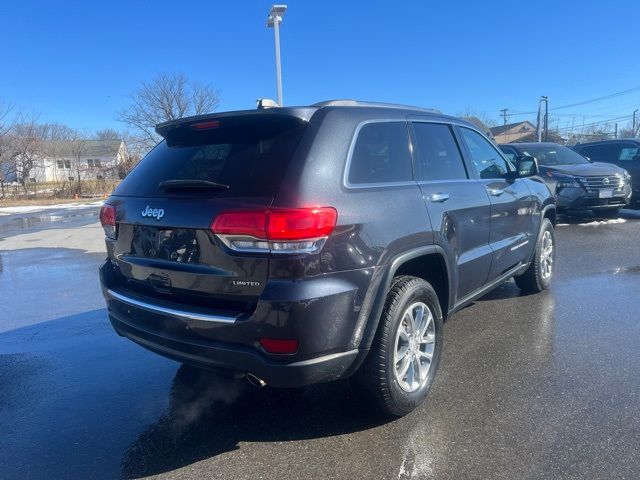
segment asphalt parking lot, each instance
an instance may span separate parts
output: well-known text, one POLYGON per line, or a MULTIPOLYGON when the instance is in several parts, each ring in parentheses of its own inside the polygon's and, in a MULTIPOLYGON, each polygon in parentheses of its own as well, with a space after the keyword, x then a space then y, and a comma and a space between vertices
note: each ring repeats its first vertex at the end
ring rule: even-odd
POLYGON ((255 389, 243 382, 227 383, 208 373, 196 372, 153 354, 114 334, 108 322, 96 274, 104 249, 95 206, 83 208, 0 215, 0 479, 56 478, 305 478, 493 478, 497 479, 562 478, 640 478, 640 469, 640 235, 640 212, 626 210, 619 219, 604 222, 593 218, 563 219, 557 229, 558 256, 553 287, 542 294, 523 296, 511 281, 453 316, 444 326, 445 348, 439 373, 429 399, 413 413, 392 423, 370 414, 345 381, 296 391, 255 389))

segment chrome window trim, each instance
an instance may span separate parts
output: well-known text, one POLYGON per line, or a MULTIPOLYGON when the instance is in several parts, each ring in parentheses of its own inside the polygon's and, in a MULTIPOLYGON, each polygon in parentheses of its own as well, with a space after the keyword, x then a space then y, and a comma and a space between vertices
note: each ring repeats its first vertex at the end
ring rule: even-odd
POLYGON ((358 124, 351 139, 344 171, 343 176, 343 186, 349 189, 358 189, 371 188, 390 187, 415 186, 416 182, 412 180, 393 182, 386 182, 364 183, 353 184, 349 182, 348 178, 351 166, 352 158, 356 143, 362 128, 368 124, 379 123, 403 123, 407 129, 407 145, 409 156, 410 166, 412 161, 411 150, 411 143, 408 128, 407 120, 404 118, 382 118, 380 119, 372 119, 363 121, 358 124))
POLYGON ((158 305, 138 300, 116 292, 110 289, 107 289, 107 295, 112 298, 128 305, 156 313, 158 313, 175 316, 190 320, 196 320, 210 322, 231 324, 236 322, 237 318, 236 316, 228 316, 208 314, 192 312, 158 305))

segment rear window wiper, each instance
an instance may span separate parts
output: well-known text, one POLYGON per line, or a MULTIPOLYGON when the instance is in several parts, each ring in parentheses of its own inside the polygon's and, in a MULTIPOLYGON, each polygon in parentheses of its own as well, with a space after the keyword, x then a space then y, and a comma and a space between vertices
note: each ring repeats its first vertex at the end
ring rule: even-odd
POLYGON ((174 180, 166 180, 159 183, 158 187, 163 190, 173 190, 196 189, 228 189, 229 185, 219 183, 211 181, 194 179, 178 179, 174 180))

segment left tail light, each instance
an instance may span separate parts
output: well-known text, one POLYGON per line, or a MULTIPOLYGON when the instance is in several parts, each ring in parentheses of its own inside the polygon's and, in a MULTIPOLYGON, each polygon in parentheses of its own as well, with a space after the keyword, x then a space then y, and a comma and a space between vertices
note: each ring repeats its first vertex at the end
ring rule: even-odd
POLYGON ((105 232, 105 236, 111 239, 116 239, 116 209, 114 205, 103 204, 100 210, 100 221, 105 232))
POLYGON ((337 222, 337 210, 332 207, 315 207, 311 208, 279 209, 240 211, 232 211, 224 212, 217 216, 212 223, 211 230, 227 246, 233 250, 246 252, 297 253, 310 253, 320 250, 328 237, 333 231, 337 222))

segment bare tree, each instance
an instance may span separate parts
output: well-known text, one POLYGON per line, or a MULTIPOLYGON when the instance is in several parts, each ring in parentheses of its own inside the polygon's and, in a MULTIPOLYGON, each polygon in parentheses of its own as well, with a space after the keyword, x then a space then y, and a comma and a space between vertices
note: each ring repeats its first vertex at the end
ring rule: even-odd
POLYGON ((47 126, 38 122, 38 114, 34 112, 29 115, 22 115, 18 120, 13 129, 11 137, 11 158, 15 166, 15 173, 18 181, 28 192, 28 185, 31 181, 32 175, 41 164, 43 157, 43 143, 47 136, 47 126))
POLYGON ((14 164, 11 157, 11 133, 15 125, 15 118, 11 116, 15 105, 0 98, 0 192, 1 198, 5 198, 5 184, 10 175, 14 173, 14 164))
POLYGON ((134 130, 142 140, 148 150, 157 144, 161 138, 154 132, 156 124, 192 115, 208 113, 215 110, 219 102, 219 92, 210 85, 199 83, 189 79, 183 73, 164 73, 156 76, 149 82, 143 82, 138 90, 131 96, 129 105, 117 114, 116 119, 134 130))
POLYGON ((460 112, 455 115, 458 117, 469 119, 476 119, 478 120, 487 127, 493 127, 497 125, 497 123, 495 119, 491 117, 485 112, 479 111, 471 107, 466 107, 464 112, 460 112))
POLYGON ((109 128, 105 128, 95 132, 95 139, 100 140, 121 140, 123 137, 122 133, 114 129, 109 128))

